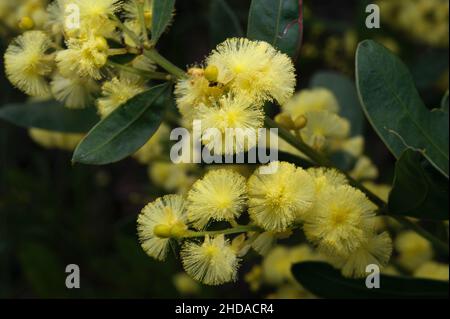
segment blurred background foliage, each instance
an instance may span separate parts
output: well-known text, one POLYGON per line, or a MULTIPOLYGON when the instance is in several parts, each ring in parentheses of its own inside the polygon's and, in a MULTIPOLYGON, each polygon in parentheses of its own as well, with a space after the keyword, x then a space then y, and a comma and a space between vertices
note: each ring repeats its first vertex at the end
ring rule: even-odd
MULTIPOLYGON (((42 297, 123 298, 177 297, 186 296, 181 284, 175 285, 174 275, 182 270, 180 262, 172 255, 168 262, 159 263, 147 257, 138 244, 135 225, 136 215, 147 202, 161 195, 165 192, 152 184, 147 177, 146 168, 131 158, 116 164, 101 167, 71 166, 71 152, 47 150, 33 143, 25 129, 15 127, 2 121, 0 125, 0 297, 7 298, 42 297), (65 266, 72 263, 79 264, 81 271, 81 289, 68 290, 65 286, 65 266)), ((438 105, 448 86, 448 43, 428 41, 426 35, 395 27, 390 16, 381 15, 381 29, 367 29, 365 25, 367 1, 351 1, 305 0, 304 41, 301 54, 297 62, 298 89, 308 87, 311 77, 319 70, 333 70, 353 77, 356 45, 362 39, 371 38, 377 40, 393 50, 409 65, 426 106, 438 105)), ((226 0, 238 20, 230 20, 220 1, 212 0, 177 1, 175 20, 168 33, 163 36, 160 47, 162 53, 181 67, 200 60, 216 45, 228 37, 244 35, 250 0, 226 0)), ((380 182, 392 182, 393 159, 369 125, 365 125, 367 152, 380 170, 380 182)), ((236 283, 214 288, 203 286, 190 292, 199 297, 263 297, 268 294, 263 288, 256 296, 242 279, 236 283)), ((10 85, 4 75, 3 61, 0 60, 0 105, 24 101, 25 97, 10 85)), ((1 33, 0 52, 4 52, 14 33, 3 28, 1 33)), ((417 4, 422 1, 406 0, 415 12, 422 12, 417 4)), ((424 12, 422 17, 432 25, 435 18, 424 12)), ((241 277, 251 268, 251 263, 245 263, 241 277)), ((448 37, 448 6, 446 16, 448 37)), ((261 257, 253 257, 256 264, 261 257)))

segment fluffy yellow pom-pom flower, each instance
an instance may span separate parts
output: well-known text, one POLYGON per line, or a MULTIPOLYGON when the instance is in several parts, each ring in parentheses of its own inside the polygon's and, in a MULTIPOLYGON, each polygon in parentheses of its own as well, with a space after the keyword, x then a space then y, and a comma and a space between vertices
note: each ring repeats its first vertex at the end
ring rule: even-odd
POLYGON ((255 105, 251 100, 244 96, 234 96, 228 95, 222 97, 216 106, 208 107, 204 105, 199 106, 194 114, 195 119, 201 120, 202 130, 203 134, 202 141, 208 149, 212 149, 219 154, 230 154, 242 152, 251 148, 256 145, 258 136, 258 129, 264 126, 264 113, 261 106, 255 105), (232 138, 231 142, 226 142, 226 133, 232 138))
POLYGON ((377 265, 380 267, 386 266, 392 253, 392 241, 387 231, 380 234, 375 234, 370 237, 367 242, 364 243, 348 256, 331 258, 332 263, 336 266, 341 269, 342 274, 347 277, 359 278, 367 276, 366 267, 371 264, 377 265))
POLYGON ((203 229, 211 220, 220 221, 224 220, 231 221, 238 217, 246 206, 247 192, 246 182, 245 178, 233 170, 219 169, 208 173, 204 178, 197 181, 192 187, 188 194, 188 215, 189 219, 197 229, 203 229))
POLYGON ((60 75, 56 75, 53 79, 51 83, 51 91, 56 100, 63 102, 66 107, 71 108, 84 108, 94 103, 94 95, 99 91, 99 87, 97 83, 92 79, 88 78, 81 78, 77 76, 67 78, 60 75))
POLYGON ((123 77, 118 78, 116 77, 111 80, 104 83, 102 87, 102 96, 97 102, 98 110, 102 118, 106 117, 118 107, 126 102, 130 99, 139 94, 145 91, 146 87, 141 81, 133 78, 123 77))
POLYGON ((309 214, 304 225, 304 230, 306 235, 309 240, 318 245, 321 250, 328 254, 332 255, 347 256, 356 249, 367 242, 371 233, 373 232, 375 206, 370 201, 362 192, 347 185, 343 185, 335 188, 330 187, 323 191, 321 195, 317 199, 313 214, 309 214))
POLYGON ((101 74, 100 69, 106 64, 108 57, 107 53, 108 49, 108 45, 104 37, 91 36, 90 37, 81 39, 71 38, 67 41, 68 49, 59 51, 56 56, 57 65, 60 72, 63 76, 70 77, 77 75, 81 77, 90 77, 97 80, 101 79, 101 74))
POLYGON ((185 244, 181 252, 181 256, 184 269, 191 277, 208 285, 218 285, 235 280, 239 263, 239 260, 235 252, 231 247, 229 241, 225 239, 224 235, 219 235, 213 238, 206 236, 202 245, 193 242, 189 242, 185 244))
POLYGON ((46 78, 52 71, 53 60, 52 56, 47 54, 51 44, 50 38, 42 31, 28 31, 14 40, 9 46, 4 56, 6 74, 11 83, 27 94, 33 96, 46 96, 50 92, 48 83, 46 78))
POLYGON ((286 55, 281 53, 275 49, 268 43, 260 41, 253 41, 243 38, 233 38, 227 40, 218 46, 208 58, 206 65, 217 68, 217 82, 229 86, 234 93, 239 94, 243 94, 259 102, 276 100, 281 104, 285 103, 293 94, 295 85, 295 78, 294 67, 291 59, 286 55))
POLYGON ((313 177, 315 184, 315 190, 318 197, 326 187, 337 187, 342 185, 346 185, 348 183, 347 179, 344 174, 340 173, 338 170, 334 169, 319 167, 321 168, 310 168, 306 171, 313 177))
POLYGON ((414 277, 430 279, 446 281, 450 280, 449 279, 449 265, 447 264, 440 263, 434 262, 430 261, 432 262, 427 262, 418 268, 414 273, 414 277))
POLYGON ((170 237, 179 237, 187 228, 186 224, 187 218, 185 211, 185 203, 183 197, 179 195, 167 195, 158 199, 144 207, 138 217, 137 222, 137 228, 140 242, 143 249, 148 255, 158 260, 165 260, 169 246, 170 237))
POLYGON ((249 213, 252 219, 256 224, 269 231, 285 231, 298 217, 303 215, 312 207, 315 196, 315 187, 313 179, 307 172, 300 168, 297 168, 292 164, 284 162, 274 162, 268 165, 277 165, 272 167, 275 172, 271 174, 261 174, 260 171, 251 176, 248 182, 249 196, 249 213))

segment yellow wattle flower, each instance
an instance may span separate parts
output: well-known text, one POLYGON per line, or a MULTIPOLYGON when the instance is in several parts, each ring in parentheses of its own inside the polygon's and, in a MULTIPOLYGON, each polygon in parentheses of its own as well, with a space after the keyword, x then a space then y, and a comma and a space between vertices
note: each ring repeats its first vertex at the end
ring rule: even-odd
POLYGON ((49 94, 50 90, 47 78, 53 70, 53 56, 46 53, 51 46, 51 41, 47 34, 41 31, 28 31, 14 39, 5 52, 4 59, 6 75, 12 84, 27 94, 33 96, 45 96, 49 94))
POLYGON ((236 280, 237 273, 237 269, 239 265, 239 259, 236 254, 236 253, 231 247, 229 241, 225 239, 224 235, 219 235, 213 238, 206 236, 202 244, 198 244, 194 242, 189 242, 185 243, 180 254, 182 259, 183 266, 188 275, 197 280, 207 285, 217 285, 236 280))

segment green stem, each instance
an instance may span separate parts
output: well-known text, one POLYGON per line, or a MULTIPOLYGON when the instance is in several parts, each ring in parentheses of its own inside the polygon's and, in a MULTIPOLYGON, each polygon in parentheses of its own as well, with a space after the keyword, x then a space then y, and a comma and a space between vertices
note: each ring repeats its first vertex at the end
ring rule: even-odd
MULTIPOLYGON (((406 228, 414 230, 432 243, 436 249, 448 256, 449 252, 448 244, 443 242, 420 226, 401 216, 397 216, 389 215, 389 213, 386 202, 365 187, 346 173, 344 173, 347 177, 351 185, 359 189, 366 194, 371 201, 379 207, 379 212, 384 215, 386 215, 396 220, 406 228)), ((297 138, 287 130, 281 127, 272 119, 266 116, 265 121, 266 126, 270 128, 278 128, 278 135, 291 145, 307 156, 317 165, 332 168, 339 170, 335 165, 322 154, 318 152, 302 141, 297 138)))
POLYGON ((147 28, 145 23, 144 8, 144 2, 143 2, 136 0, 134 0, 135 4, 138 10, 138 16, 139 22, 141 26, 144 37, 144 42, 145 44, 148 43, 148 37, 147 28))
POLYGON ((108 65, 122 70, 123 71, 134 74, 139 75, 148 79, 159 80, 169 81, 173 80, 173 77, 169 74, 158 72, 148 71, 131 67, 110 61, 108 61, 108 65))
POLYGON ((223 230, 209 231, 201 231, 197 232, 193 231, 188 231, 190 232, 182 237, 186 238, 203 237, 209 235, 207 236, 211 236, 222 235, 220 234, 226 235, 256 231, 260 231, 262 230, 258 227, 253 225, 240 225, 235 227, 223 230))
POLYGON ((181 69, 176 66, 157 52, 155 49, 150 49, 148 50, 144 50, 143 54, 154 62, 173 75, 177 78, 183 78, 187 77, 186 73, 181 69))
POLYGON ((142 46, 142 44, 139 38, 134 32, 124 25, 120 19, 116 16, 113 14, 108 16, 115 21, 121 30, 127 35, 128 35, 138 48, 142 46))

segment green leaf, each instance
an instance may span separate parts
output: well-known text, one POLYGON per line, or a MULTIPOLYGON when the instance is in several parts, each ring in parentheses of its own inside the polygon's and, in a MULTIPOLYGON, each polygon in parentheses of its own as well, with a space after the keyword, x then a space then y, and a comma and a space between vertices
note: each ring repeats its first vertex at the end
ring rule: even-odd
POLYGON ((60 103, 55 101, 45 101, 45 102, 10 104, 0 108, 0 118, 19 126, 26 128, 37 128, 60 132, 73 133, 83 133, 89 131, 99 120, 95 108, 91 107, 83 109, 69 109, 65 107, 60 103))
POLYGON ((392 190, 389 196, 388 206, 390 214, 427 219, 448 220, 449 205, 448 198, 449 189, 448 186, 448 180, 440 174, 423 158, 422 154, 410 149, 406 149, 396 164, 394 181, 392 190))
POLYGON ((300 49, 302 37, 302 25, 303 23, 301 13, 300 2, 295 0, 252 0, 248 20, 247 36, 249 39, 266 41, 290 56, 295 60, 297 57, 300 49))
POLYGON ((242 37, 244 33, 241 25, 240 24, 239 20, 233 10, 231 9, 226 0, 212 0, 210 6, 209 18, 210 26, 210 33, 211 41, 214 46, 224 41, 228 38, 237 37, 242 37))
POLYGON ((292 270, 294 276, 299 283, 306 289, 315 295, 322 298, 339 299, 346 298, 357 299, 390 298, 448 298, 448 294, 449 282, 385 275, 380 275, 380 288, 376 288, 370 289, 366 287, 365 279, 351 279, 343 277, 339 271, 328 264, 320 262, 304 262, 293 265, 292 270))
POLYGON ((152 19, 152 41, 154 44, 158 42, 159 39, 171 22, 174 10, 175 4, 175 0, 153 0, 152 19))
POLYGON ((119 161, 132 154, 148 141, 161 124, 163 111, 170 92, 170 85, 166 83, 154 87, 134 97, 111 113, 111 114, 96 125, 80 143, 75 150, 72 161, 87 164, 103 165, 119 161))
POLYGON ((340 106, 340 115, 349 120, 351 124, 351 134, 354 136, 363 134, 364 126, 364 117, 355 84, 351 79, 344 75, 334 72, 323 71, 315 74, 312 78, 309 86, 313 88, 320 87, 325 88, 333 92, 340 106))
POLYGON ((371 40, 365 40, 358 46, 356 63, 357 87, 364 111, 368 119, 375 130, 395 157, 399 158, 403 151, 408 148, 420 149, 428 160, 442 173, 447 177, 449 176, 449 118, 447 113, 440 111, 430 111, 426 108, 417 91, 410 73, 404 64, 387 49, 371 40))
POLYGON ((447 113, 449 112, 449 92, 447 89, 447 91, 443 98, 442 97, 441 106, 441 110, 447 113))

